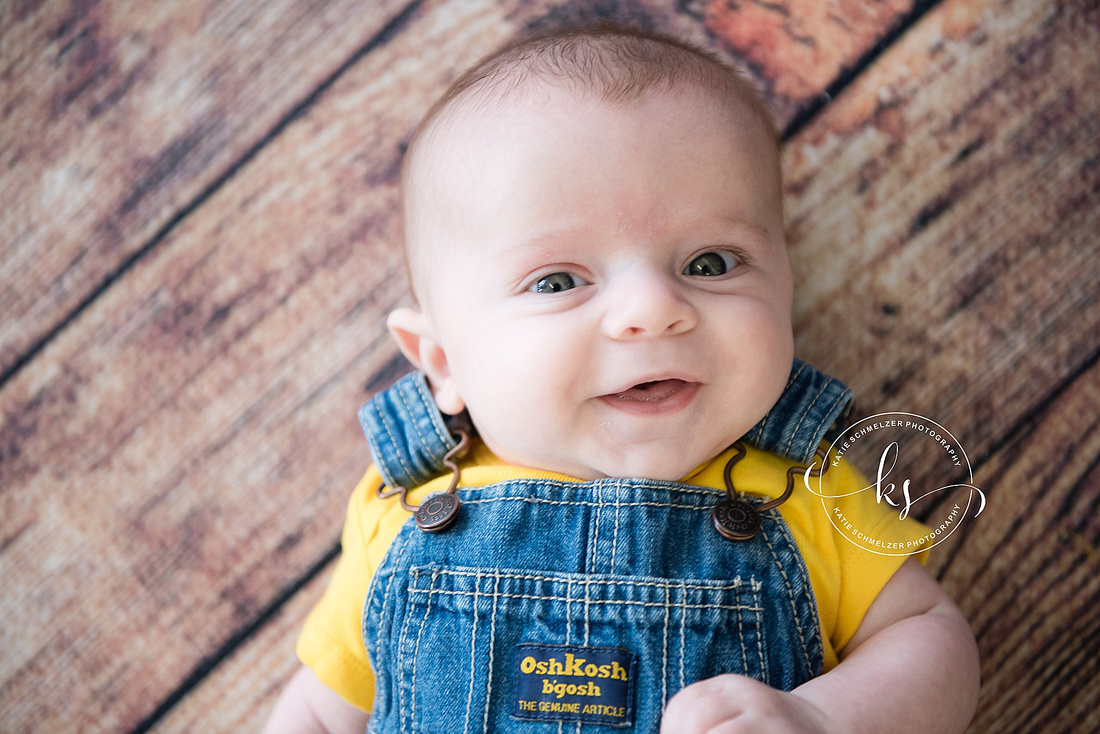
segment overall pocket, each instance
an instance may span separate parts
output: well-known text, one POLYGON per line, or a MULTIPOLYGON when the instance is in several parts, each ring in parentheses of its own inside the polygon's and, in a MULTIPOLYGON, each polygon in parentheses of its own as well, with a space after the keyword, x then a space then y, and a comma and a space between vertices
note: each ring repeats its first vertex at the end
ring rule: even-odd
POLYGON ((395 624, 391 663, 398 681, 390 718, 402 732, 557 732, 564 721, 564 731, 603 731, 630 726, 632 731, 656 733, 664 703, 687 684, 722 673, 741 673, 766 681, 768 672, 761 585, 753 579, 706 580, 532 572, 495 568, 412 566, 407 577, 408 604, 402 619, 395 624))

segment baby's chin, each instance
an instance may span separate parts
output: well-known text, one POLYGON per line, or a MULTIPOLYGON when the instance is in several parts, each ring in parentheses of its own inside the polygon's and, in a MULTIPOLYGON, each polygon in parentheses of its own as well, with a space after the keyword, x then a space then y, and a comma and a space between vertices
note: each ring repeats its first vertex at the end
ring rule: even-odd
MULTIPOLYGON (((565 475, 584 481, 590 481, 609 478, 637 478, 671 482, 678 482, 691 474, 713 456, 687 456, 682 450, 665 452, 645 452, 637 456, 613 456, 581 457, 577 460, 555 460, 551 457, 541 457, 528 461, 513 458, 510 463, 565 475)), ((722 448, 713 454, 721 453, 722 448)))

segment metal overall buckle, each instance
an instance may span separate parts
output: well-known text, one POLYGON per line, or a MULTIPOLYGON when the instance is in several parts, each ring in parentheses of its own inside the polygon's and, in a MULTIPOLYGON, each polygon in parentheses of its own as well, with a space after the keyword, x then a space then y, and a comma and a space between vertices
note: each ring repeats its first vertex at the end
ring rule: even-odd
POLYGON ((460 477, 460 469, 454 459, 464 452, 469 442, 469 435, 466 430, 456 429, 458 444, 448 451, 443 458, 443 464, 452 471, 452 478, 448 489, 444 492, 431 495, 418 506, 408 504, 407 499, 408 490, 404 487, 396 487, 386 491, 386 485, 380 485, 376 491, 379 499, 387 499, 398 494, 401 505, 406 511, 414 513, 416 523, 421 530, 430 533, 442 532, 454 524, 458 516, 461 504, 455 493, 460 477))
POLYGON ((814 469, 807 467, 793 466, 788 469, 786 489, 779 497, 757 507, 741 497, 737 496, 732 479, 732 469, 746 454, 746 450, 739 440, 732 445, 736 452, 728 461, 724 470, 724 479, 729 498, 718 503, 712 510, 712 521, 715 529, 723 537, 732 541, 743 541, 751 539, 759 533, 761 526, 761 514, 780 505, 792 495, 796 475, 801 474, 816 477, 822 476, 828 469, 827 450, 819 446, 814 456, 821 461, 821 467, 814 469))

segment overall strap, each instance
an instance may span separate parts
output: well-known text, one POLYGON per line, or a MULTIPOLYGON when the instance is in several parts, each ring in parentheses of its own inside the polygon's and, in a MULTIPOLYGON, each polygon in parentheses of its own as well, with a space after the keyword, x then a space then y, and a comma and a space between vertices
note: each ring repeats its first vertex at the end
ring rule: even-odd
MULTIPOLYGON (((442 457, 457 444, 436 406, 424 375, 417 371, 400 378, 391 388, 376 395, 360 409, 358 416, 369 443, 374 461, 387 485, 394 487, 415 487, 446 471, 442 457)), ((844 384, 796 358, 784 391, 770 412, 741 439, 748 445, 804 464, 811 460, 819 444, 837 420, 845 416, 852 403, 852 393, 844 384)))
POLYGON ((391 387, 375 396, 359 410, 358 416, 369 443, 373 459, 387 486, 413 488, 446 471, 442 458, 458 443, 449 431, 429 389, 426 377, 421 372, 413 372, 402 377, 391 387))
POLYGON ((807 363, 795 358, 786 387, 774 406, 742 439, 745 443, 761 450, 781 456, 801 464, 808 464, 822 441, 836 422, 847 417, 853 401, 853 394, 842 382, 819 371, 807 363))

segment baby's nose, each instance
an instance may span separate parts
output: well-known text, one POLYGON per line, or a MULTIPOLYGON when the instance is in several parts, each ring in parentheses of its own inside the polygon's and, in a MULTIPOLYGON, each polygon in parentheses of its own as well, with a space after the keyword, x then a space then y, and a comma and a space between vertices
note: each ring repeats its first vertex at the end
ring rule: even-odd
POLYGON ((698 323, 698 315, 694 306, 685 299, 673 283, 660 276, 649 275, 634 277, 617 284, 613 292, 607 294, 611 304, 604 315, 602 325, 604 333, 612 339, 621 340, 637 339, 676 335, 691 330, 698 323))

